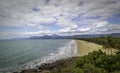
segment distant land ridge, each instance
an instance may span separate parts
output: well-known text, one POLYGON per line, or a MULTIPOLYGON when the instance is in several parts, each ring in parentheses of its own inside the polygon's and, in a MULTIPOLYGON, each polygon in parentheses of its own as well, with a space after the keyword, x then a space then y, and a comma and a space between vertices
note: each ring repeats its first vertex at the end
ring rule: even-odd
POLYGON ((91 34, 80 35, 66 36, 53 35, 49 35, 39 36, 30 36, 29 39, 71 39, 84 38, 89 38, 98 37, 107 36, 120 37, 120 33, 113 33, 109 34, 97 34, 89 35, 91 34))

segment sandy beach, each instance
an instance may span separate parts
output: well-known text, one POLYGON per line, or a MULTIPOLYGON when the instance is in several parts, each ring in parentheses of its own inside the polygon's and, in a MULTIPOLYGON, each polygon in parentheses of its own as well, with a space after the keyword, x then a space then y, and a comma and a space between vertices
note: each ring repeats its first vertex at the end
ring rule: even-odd
POLYGON ((103 50, 102 47, 102 45, 99 45, 94 43, 81 40, 76 40, 78 49, 79 56, 87 55, 89 52, 96 51, 100 49, 103 50))
MULTIPOLYGON (((49 73, 53 72, 58 73, 58 72, 62 73, 60 71, 64 69, 66 67, 73 67, 75 65, 76 61, 77 60, 82 56, 86 55, 90 52, 96 51, 100 49, 105 52, 105 51, 106 50, 102 49, 102 45, 101 45, 94 43, 86 41, 80 40, 76 40, 78 51, 80 57, 72 57, 67 59, 63 59, 56 61, 52 63, 47 63, 42 65, 37 68, 39 69, 31 69, 23 70, 19 73, 49 73)), ((17 73, 19 72, 14 72, 17 73)))

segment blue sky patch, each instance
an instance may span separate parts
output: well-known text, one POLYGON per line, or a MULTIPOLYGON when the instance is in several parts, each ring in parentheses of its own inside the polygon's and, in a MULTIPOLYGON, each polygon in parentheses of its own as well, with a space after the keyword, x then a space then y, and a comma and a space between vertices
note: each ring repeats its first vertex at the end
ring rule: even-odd
POLYGON ((33 8, 31 9, 35 12, 39 12, 41 10, 38 8, 33 8))
POLYGON ((118 14, 117 14, 109 18, 107 18, 107 21, 112 24, 120 24, 120 13, 118 14))

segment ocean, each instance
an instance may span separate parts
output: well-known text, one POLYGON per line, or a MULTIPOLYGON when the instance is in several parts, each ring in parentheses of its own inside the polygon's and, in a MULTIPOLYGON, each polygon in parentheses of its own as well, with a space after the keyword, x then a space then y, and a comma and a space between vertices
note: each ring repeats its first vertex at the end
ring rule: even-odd
POLYGON ((16 71, 20 71, 25 69, 36 68, 40 66, 41 64, 45 63, 49 63, 53 62, 57 60, 64 59, 70 57, 76 56, 78 55, 77 50, 77 46, 75 40, 65 39, 28 39, 26 40, 1 40, 0 43, 0 73, 10 73, 16 71))

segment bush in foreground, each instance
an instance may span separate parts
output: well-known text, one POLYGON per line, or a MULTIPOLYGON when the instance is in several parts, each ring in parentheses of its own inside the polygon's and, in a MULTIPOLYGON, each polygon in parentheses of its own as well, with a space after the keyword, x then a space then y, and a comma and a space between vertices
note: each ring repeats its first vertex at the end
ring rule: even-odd
MULTIPOLYGON (((77 67, 81 69, 86 69, 84 68, 88 69, 85 71, 89 70, 90 72, 90 73, 107 73, 104 71, 108 71, 106 72, 111 73, 115 71, 119 71, 120 69, 120 52, 117 52, 117 55, 108 55, 104 53, 100 50, 99 51, 95 51, 91 53, 90 53, 87 55, 80 58, 76 61, 76 67, 77 67), (103 72, 100 72, 101 71, 103 72)), ((85 73, 89 73, 89 72, 85 72, 85 73)))

